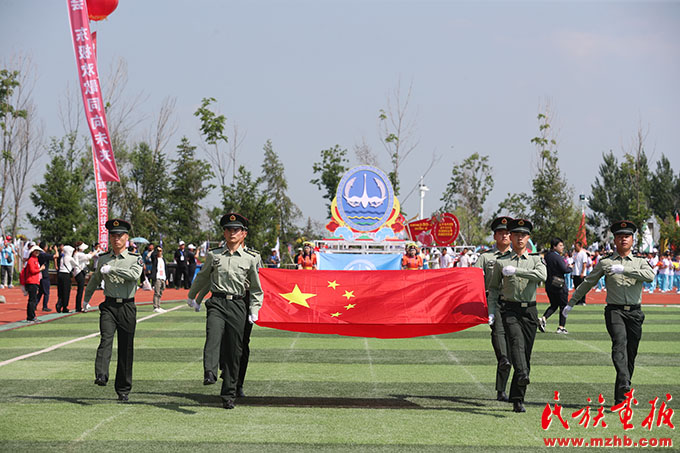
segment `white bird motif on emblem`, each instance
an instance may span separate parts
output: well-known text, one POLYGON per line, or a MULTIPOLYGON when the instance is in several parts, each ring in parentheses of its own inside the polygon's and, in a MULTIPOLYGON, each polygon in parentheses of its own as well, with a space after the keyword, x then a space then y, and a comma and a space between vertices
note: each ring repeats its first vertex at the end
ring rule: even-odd
POLYGON ((349 196, 349 193, 356 179, 356 177, 350 179, 345 187, 344 194, 345 201, 351 206, 356 207, 361 204, 364 209, 369 205, 372 207, 379 207, 385 200, 387 198, 385 184, 378 178, 373 178, 380 191, 381 195, 379 196, 370 197, 367 195, 366 182, 366 173, 364 173, 364 181, 363 192, 361 196, 349 196))

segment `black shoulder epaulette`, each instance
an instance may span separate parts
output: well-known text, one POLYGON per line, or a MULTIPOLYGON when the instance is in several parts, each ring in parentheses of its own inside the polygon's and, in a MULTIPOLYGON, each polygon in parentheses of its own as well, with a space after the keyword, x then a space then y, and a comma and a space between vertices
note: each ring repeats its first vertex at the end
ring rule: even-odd
POLYGON ((130 255, 135 256, 140 256, 140 254, 136 252, 128 252, 130 255))
POLYGON ((107 251, 97 256, 101 257, 103 256, 110 255, 112 252, 112 250, 108 250, 110 251, 107 251))
POLYGON ((211 249, 208 250, 211 252, 215 251, 216 250, 224 248, 219 246, 211 249))
POLYGON ((244 251, 254 257, 259 257, 260 255, 260 254, 257 250, 249 248, 245 248, 244 251))

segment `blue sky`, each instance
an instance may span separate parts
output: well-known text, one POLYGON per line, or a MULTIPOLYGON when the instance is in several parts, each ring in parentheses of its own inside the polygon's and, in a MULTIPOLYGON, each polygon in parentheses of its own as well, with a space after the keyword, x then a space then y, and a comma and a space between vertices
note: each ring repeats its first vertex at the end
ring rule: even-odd
MULTIPOLYGON (((383 170, 389 171, 387 155, 378 140, 377 116, 400 79, 403 88, 412 82, 411 116, 416 122, 417 151, 402 166, 402 197, 417 183, 433 152, 441 156, 438 165, 427 176, 426 214, 438 207, 453 165, 474 152, 490 156, 496 182, 486 207, 491 213, 508 192, 529 191, 535 149, 529 140, 537 134, 539 106, 549 101, 556 115, 552 123, 556 131, 561 167, 577 193, 588 193, 597 173, 602 153, 611 149, 621 157, 641 125, 649 131, 645 145, 653 167, 662 153, 669 157, 676 171, 680 166, 680 89, 680 2, 543 2, 321 1, 122 1, 109 19, 92 26, 98 31, 100 73, 104 81, 113 61, 122 56, 128 63, 130 97, 142 91, 146 99, 136 113, 138 121, 132 138, 143 139, 164 97, 176 97, 178 128, 167 151, 171 154, 183 134, 199 145, 198 120, 192 115, 203 97, 217 97, 219 110, 246 135, 238 162, 259 174, 264 142, 270 138, 286 168, 291 196, 307 217, 323 221, 325 213, 322 193, 308 183, 321 150, 337 144, 349 149, 352 166, 357 164, 352 148, 364 139, 379 159, 383 170)), ((76 69, 64 0, 1 0, 0 9, 0 62, 19 52, 30 55, 39 73, 34 95, 48 135, 62 134, 56 105, 68 82, 75 86, 76 69)), ((403 205, 411 215, 419 210, 416 192, 403 205)))

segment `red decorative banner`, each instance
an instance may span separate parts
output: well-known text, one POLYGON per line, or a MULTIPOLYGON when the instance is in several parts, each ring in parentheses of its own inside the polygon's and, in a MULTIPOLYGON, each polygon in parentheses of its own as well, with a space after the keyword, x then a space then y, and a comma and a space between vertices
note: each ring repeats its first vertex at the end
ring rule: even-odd
POLYGON ((259 314, 258 325, 284 330, 313 333, 382 338, 403 338, 441 334, 459 331, 487 322, 488 318, 482 269, 464 268, 411 271, 310 271, 264 268, 259 271, 265 300, 259 314))
POLYGON ((94 170, 98 218, 98 241, 104 250, 108 250, 108 231, 105 226, 108 219, 108 199, 106 182, 101 179, 98 163, 95 157, 95 149, 93 145, 92 149, 93 153, 94 170))
POLYGON ((408 233, 411 240, 420 242, 424 245, 429 246, 433 245, 433 238, 431 233, 433 225, 430 218, 407 223, 407 227, 408 233))
POLYGON ((441 246, 448 246, 454 243, 458 236, 460 231, 459 221, 455 215, 451 213, 444 213, 437 219, 435 219, 434 225, 432 233, 437 244, 441 246))
POLYGON ((94 47, 91 37, 88 18, 86 0, 67 0, 68 10, 80 85, 87 119, 95 150, 94 157, 98 163, 102 181, 119 181, 118 174, 111 144, 100 86, 94 47))
POLYGON ((441 215, 408 223, 407 228, 411 240, 418 241, 426 246, 449 246, 453 244, 459 235, 460 229, 460 225, 456 216, 451 213, 443 213, 441 215))

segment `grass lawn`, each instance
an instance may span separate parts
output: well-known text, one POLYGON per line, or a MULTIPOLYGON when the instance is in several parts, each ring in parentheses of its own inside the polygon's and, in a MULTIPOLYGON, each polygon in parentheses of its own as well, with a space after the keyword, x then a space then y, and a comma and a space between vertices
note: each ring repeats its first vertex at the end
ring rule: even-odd
MULTIPOLYGON (((670 438, 675 446, 658 450, 675 451, 680 445, 678 430, 654 425, 651 431, 641 425, 652 407, 648 402, 658 396, 657 409, 670 393, 674 398, 668 405, 677 411, 680 407, 680 307, 648 307, 633 382, 638 405, 633 407, 632 429, 625 432, 617 414, 611 411, 615 373, 610 356, 610 341, 604 325, 603 306, 576 307, 568 320, 569 335, 555 335, 556 315, 548 321, 549 334, 537 333, 525 414, 513 414, 511 404, 495 401, 495 361, 487 325, 448 335, 392 340, 304 334, 254 327, 251 343, 251 358, 245 385, 246 395, 231 412, 221 408, 219 385, 203 386, 202 353, 206 315, 171 302, 163 306, 180 308, 139 322, 135 342, 134 382, 129 404, 118 404, 113 386, 116 351, 111 366, 111 379, 107 388, 93 385, 94 359, 99 337, 81 340, 32 357, 0 365, 0 451, 141 451, 147 452, 202 451, 378 451, 545 451, 544 438, 649 438, 670 438), (582 427, 571 415, 588 405, 596 416, 598 394, 604 395, 606 427, 582 427), (567 432, 556 420, 547 431, 541 428, 541 416, 547 403, 553 404, 554 392, 559 390, 563 416, 572 428, 567 432)), ((97 332, 99 313, 94 312, 0 333, 0 362, 97 332)), ((151 306, 138 307, 138 320, 150 315, 151 306)))

